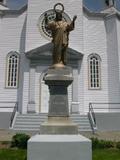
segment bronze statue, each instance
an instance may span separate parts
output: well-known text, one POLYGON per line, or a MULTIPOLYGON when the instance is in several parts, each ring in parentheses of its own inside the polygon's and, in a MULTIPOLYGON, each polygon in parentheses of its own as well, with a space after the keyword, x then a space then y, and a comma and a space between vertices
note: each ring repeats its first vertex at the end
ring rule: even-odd
POLYGON ((54 10, 56 14, 56 17, 54 21, 48 22, 47 14, 45 14, 45 24, 47 29, 51 30, 52 34, 52 41, 54 46, 53 49, 53 65, 57 64, 66 65, 66 54, 68 46, 69 39, 69 35, 70 31, 72 31, 74 29, 75 21, 77 17, 78 16, 74 16, 72 22, 70 24, 62 19, 62 14, 64 10, 64 6, 60 3, 58 3, 54 6, 54 10), (57 5, 61 5, 62 7, 62 11, 55 10, 57 5))

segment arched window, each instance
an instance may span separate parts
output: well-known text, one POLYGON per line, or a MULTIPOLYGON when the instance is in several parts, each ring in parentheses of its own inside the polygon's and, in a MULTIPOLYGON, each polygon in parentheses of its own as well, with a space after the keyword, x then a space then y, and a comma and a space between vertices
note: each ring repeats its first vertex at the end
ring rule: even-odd
POLYGON ((91 54, 88 58, 89 70, 89 89, 100 89, 101 85, 101 80, 100 82, 101 76, 101 59, 99 55, 95 54, 91 54))
POLYGON ((7 76, 6 83, 6 87, 13 88, 17 88, 18 82, 18 72, 19 58, 19 54, 16 52, 10 52, 7 57, 7 74, 6 78, 7 76))

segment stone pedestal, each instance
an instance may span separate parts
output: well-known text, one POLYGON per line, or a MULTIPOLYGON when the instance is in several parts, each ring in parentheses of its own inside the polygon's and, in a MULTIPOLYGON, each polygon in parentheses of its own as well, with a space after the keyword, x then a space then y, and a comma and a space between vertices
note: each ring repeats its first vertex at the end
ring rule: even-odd
POLYGON ((40 134, 76 134, 78 133, 78 129, 77 125, 72 122, 69 117, 69 111, 68 100, 68 96, 67 87, 71 84, 73 80, 72 73, 72 69, 69 67, 65 67, 59 68, 59 67, 57 68, 52 68, 48 69, 48 70, 44 77, 45 84, 48 85, 50 94, 49 105, 48 120, 42 124, 41 123, 40 130, 40 134))
POLYGON ((48 117, 48 120, 41 125, 40 128, 40 134, 49 134, 47 135, 52 134, 50 135, 55 134, 68 134, 66 135, 74 134, 78 134, 78 129, 77 125, 72 122, 69 117, 48 117))
POLYGON ((50 94, 49 105, 49 109, 48 116, 51 117, 69 116, 68 97, 67 87, 73 82, 72 71, 73 70, 69 67, 65 67, 63 68, 52 68, 48 69, 48 70, 44 77, 45 84, 48 85, 50 94))
POLYGON ((70 68, 66 67, 65 68, 61 68, 49 69, 44 78, 45 83, 48 85, 50 94, 49 107, 48 120, 41 125, 40 128, 40 135, 33 136, 28 142, 27 156, 27 160, 92 160, 91 140, 90 142, 90 140, 80 135, 78 135, 78 129, 77 125, 73 124, 73 123, 69 117, 68 97, 67 88, 72 82, 73 81, 72 72, 70 68))
POLYGON ((91 141, 88 139, 80 135, 35 135, 37 136, 33 136, 28 142, 28 150, 27 154, 28 160, 92 160, 92 154, 91 145, 91 141))

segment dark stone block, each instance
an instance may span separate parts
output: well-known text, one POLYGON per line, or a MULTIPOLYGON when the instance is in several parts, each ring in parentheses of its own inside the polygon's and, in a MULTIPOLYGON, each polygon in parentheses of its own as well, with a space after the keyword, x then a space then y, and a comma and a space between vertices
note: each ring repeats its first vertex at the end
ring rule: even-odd
POLYGON ((63 68, 50 68, 46 74, 45 74, 44 78, 45 84, 47 84, 49 88, 50 95, 49 106, 49 111, 48 115, 51 116, 69 116, 68 97, 67 87, 71 84, 73 80, 72 73, 72 69, 69 67, 65 67, 63 68))

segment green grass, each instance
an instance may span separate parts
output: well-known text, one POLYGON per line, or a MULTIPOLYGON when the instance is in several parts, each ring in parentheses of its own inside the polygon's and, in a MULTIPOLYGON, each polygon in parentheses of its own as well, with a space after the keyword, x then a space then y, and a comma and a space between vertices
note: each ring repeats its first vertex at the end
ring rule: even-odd
POLYGON ((27 160, 25 159, 26 155, 26 150, 20 149, 0 149, 0 160, 27 160))
POLYGON ((116 149, 94 149, 93 152, 93 160, 120 160, 120 150, 116 149))
MULTIPOLYGON (((93 150, 93 160, 120 160, 120 150, 114 149, 97 149, 93 150)), ((27 160, 25 159, 27 154, 26 150, 20 149, 0 149, 0 160, 27 160)))

